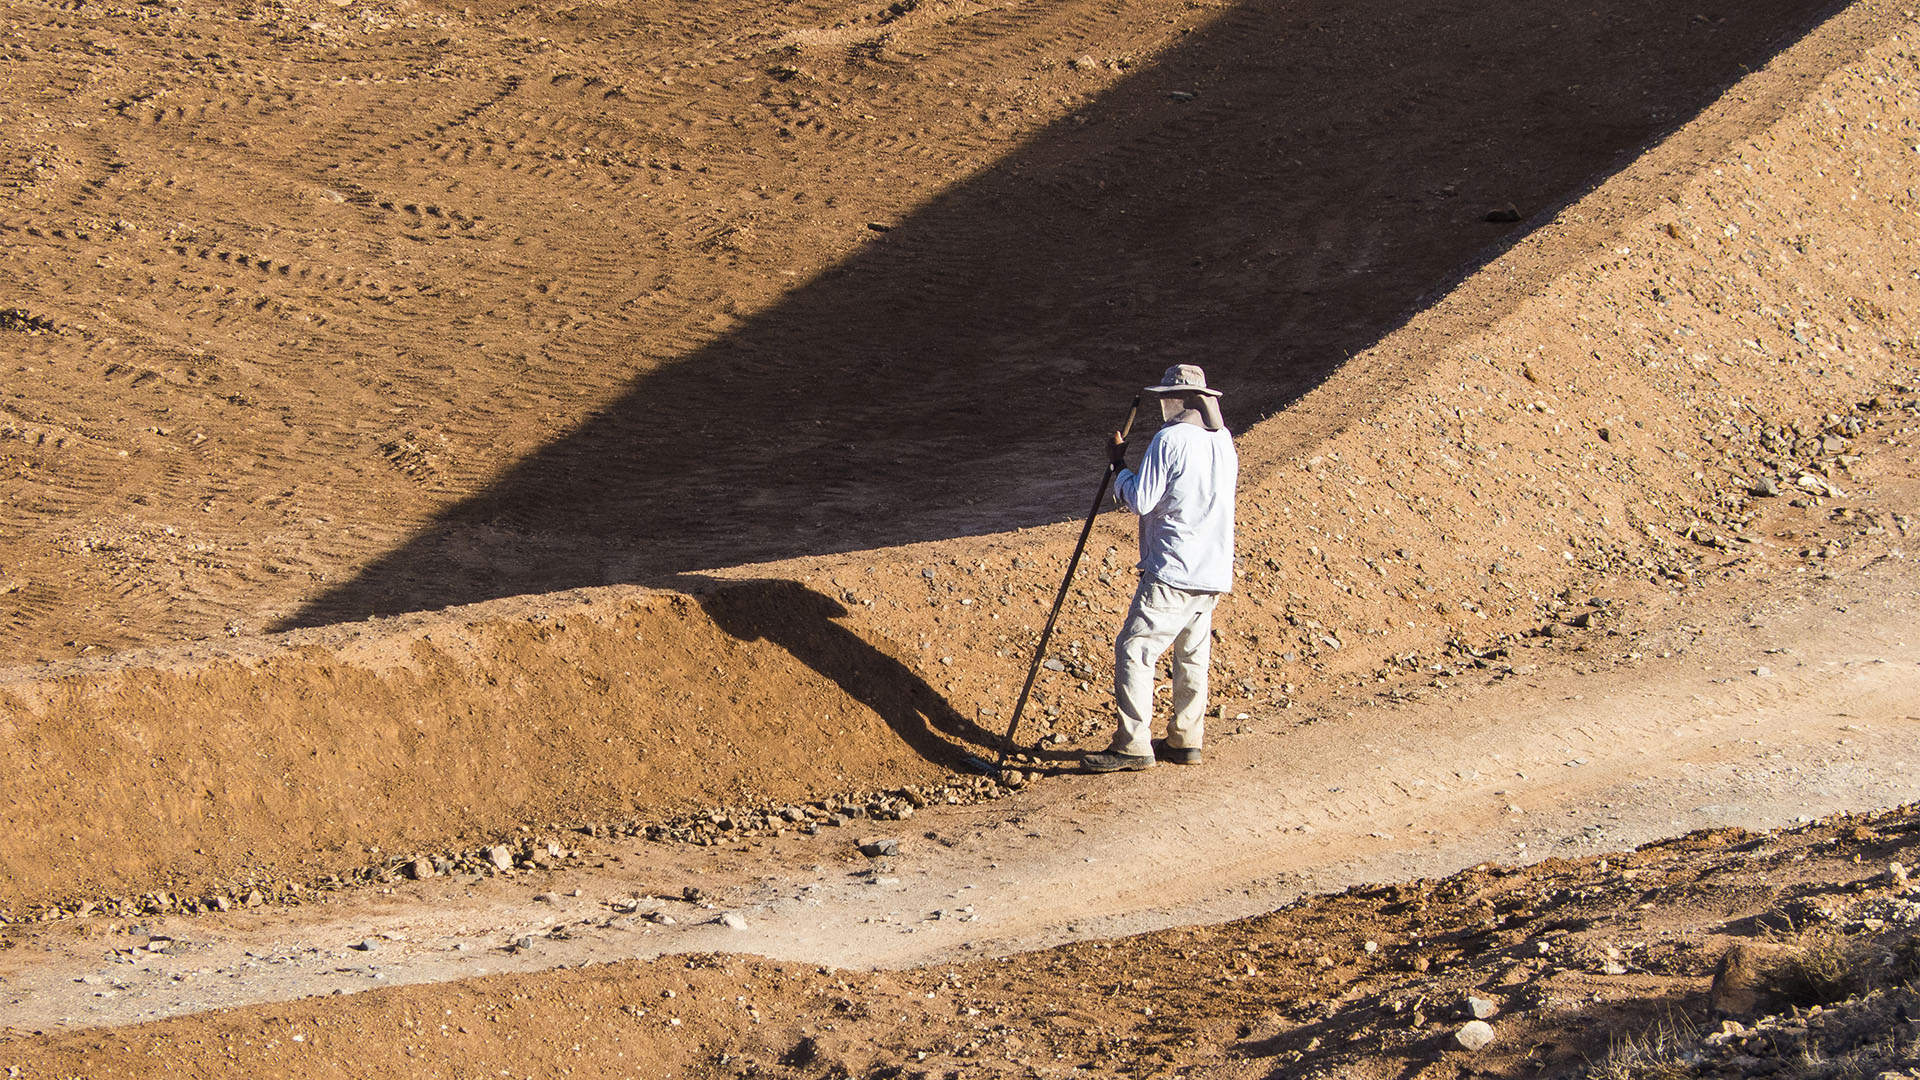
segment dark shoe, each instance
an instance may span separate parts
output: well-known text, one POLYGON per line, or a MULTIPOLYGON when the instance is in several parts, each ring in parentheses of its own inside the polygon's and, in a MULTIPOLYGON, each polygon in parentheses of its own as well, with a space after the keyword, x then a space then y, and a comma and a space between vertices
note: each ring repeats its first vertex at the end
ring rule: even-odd
POLYGON ((1093 773, 1106 773, 1122 771, 1137 771, 1151 768, 1155 763, 1154 757, 1130 755, 1110 751, 1088 753, 1082 758, 1083 770, 1093 773))
POLYGON ((1199 747, 1185 748, 1170 747, 1165 740, 1152 740, 1151 745, 1154 756, 1158 761, 1181 765, 1196 765, 1202 763, 1203 759, 1202 751, 1199 747))

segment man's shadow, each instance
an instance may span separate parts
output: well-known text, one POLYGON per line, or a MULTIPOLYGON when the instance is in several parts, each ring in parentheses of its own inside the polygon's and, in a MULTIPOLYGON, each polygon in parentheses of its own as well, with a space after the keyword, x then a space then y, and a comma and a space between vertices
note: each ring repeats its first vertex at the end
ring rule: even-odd
POLYGON ((907 665, 837 621, 850 613, 841 603, 792 580, 769 579, 737 582, 695 577, 683 580, 680 586, 695 595, 708 617, 722 630, 740 641, 763 640, 779 646, 808 668, 833 682, 851 697, 877 714, 909 747, 930 763, 957 771, 977 771, 976 761, 997 756, 1005 733, 989 730, 955 710, 946 698, 907 665))

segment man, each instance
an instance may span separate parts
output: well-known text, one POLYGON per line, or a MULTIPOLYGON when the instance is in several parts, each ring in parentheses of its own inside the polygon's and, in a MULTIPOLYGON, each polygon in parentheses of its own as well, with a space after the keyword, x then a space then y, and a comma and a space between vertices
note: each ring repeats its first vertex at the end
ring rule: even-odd
POLYGON ((1202 756, 1212 613, 1219 596, 1231 590, 1237 455, 1218 408, 1219 391, 1208 388, 1202 368, 1184 364, 1167 368, 1160 385, 1145 388, 1145 394, 1157 399, 1165 423, 1150 441, 1137 471, 1125 467, 1125 439, 1116 431, 1109 446, 1116 497, 1139 517, 1140 581, 1115 645, 1115 698, 1119 715, 1118 730, 1108 750, 1085 756, 1082 766, 1092 773, 1147 769, 1156 763, 1199 764, 1202 756), (1154 675, 1158 659, 1172 646, 1172 715, 1164 741, 1151 738, 1154 675))

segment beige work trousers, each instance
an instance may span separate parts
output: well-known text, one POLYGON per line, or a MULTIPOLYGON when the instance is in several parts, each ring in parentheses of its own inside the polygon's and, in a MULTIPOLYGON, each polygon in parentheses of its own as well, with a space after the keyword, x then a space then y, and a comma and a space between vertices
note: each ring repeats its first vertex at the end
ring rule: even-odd
POLYGON ((1172 714, 1167 731, 1167 744, 1174 748, 1199 748, 1203 745, 1212 615, 1219 593, 1183 591, 1143 575, 1115 644, 1115 696, 1120 724, 1110 749, 1114 752, 1136 756, 1151 756, 1151 735, 1155 673, 1159 658, 1171 648, 1172 714))

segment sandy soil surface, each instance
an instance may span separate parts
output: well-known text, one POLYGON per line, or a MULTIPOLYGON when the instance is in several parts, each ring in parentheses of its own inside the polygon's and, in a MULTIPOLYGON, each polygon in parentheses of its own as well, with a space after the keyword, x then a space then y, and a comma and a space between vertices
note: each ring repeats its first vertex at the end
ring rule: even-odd
MULTIPOLYGON (((1612 1050, 1609 1040, 1645 1034, 1688 1013, 1704 1017, 1713 961, 1728 945, 1796 924, 1910 947, 1917 893, 1902 872, 1916 854, 1914 815, 1904 814, 1775 834, 1718 829, 1625 854, 1554 861, 1523 870, 1485 864, 1451 876, 1318 898, 1243 922, 1076 945, 1034 954, 887 973, 842 971, 711 954, 534 976, 492 976, 442 988, 402 988, 10 1046, 22 1075, 147 1075, 156 1060, 190 1075, 462 1075, 963 1077, 968 1076, 1424 1077, 1581 1075, 1612 1050), (1468 1053, 1454 1036, 1472 1015, 1492 1018, 1493 1046, 1468 1053)), ((1792 1015, 1798 1041, 1737 1038, 1703 1061, 1702 1075, 1763 1075, 1806 1059, 1791 1047, 1852 1049, 1802 1009, 1792 1015)), ((1911 1054, 1895 1048, 1879 1065, 1912 1065, 1911 1054)))
MULTIPOLYGON (((1429 300, 1283 412, 1244 429, 1239 582, 1217 625, 1215 680, 1227 717, 1375 687, 1381 680, 1497 653, 1575 619, 1588 623, 1749 570, 1770 489, 1809 507, 1792 551, 1808 567, 1849 562, 1858 542, 1904 531, 1908 501, 1878 487, 1872 447, 1909 418, 1920 289, 1908 268, 1920 223, 1910 212, 1914 69, 1901 8, 1878 0, 1841 8, 1643 152, 1612 159, 1491 248, 1480 231, 1467 278, 1431 270, 1429 300), (1622 606, 1581 615, 1593 595, 1622 606)), ((751 806, 926 782, 996 744, 1071 544, 1069 524, 683 573, 680 595, 614 586, 260 636, 250 634, 18 666, 0 675, 0 769, 16 779, 0 839, 0 918, 162 908, 157 891, 203 906, 222 895, 281 897, 389 854, 443 854, 513 838, 516 829, 660 819, 720 803, 751 806)), ((1106 639, 1131 587, 1128 526, 1114 514, 1100 523, 1021 741, 1057 763, 1106 737, 1106 639)), ((784 538, 760 555, 814 551, 793 503, 841 497, 761 470, 712 490, 784 538)), ((460 553, 388 539, 342 557, 364 584, 420 555, 435 587, 467 578, 460 553)), ((947 472, 990 517, 1019 503, 989 481, 1013 472, 942 451, 936 425, 920 424, 947 472)), ((1059 453, 1040 458, 1054 514, 1079 512, 1094 480, 1059 453)), ((9 339, 30 352, 104 341, 15 318, 9 339)), ((404 521, 408 503, 359 482, 327 481, 325 499, 368 498, 384 522, 404 521)), ((507 577, 438 592, 434 603, 574 581, 507 577)), ((1394 56, 1412 31, 1384 19, 1341 27, 1394 56)), ((1369 288, 1419 261, 1400 258, 1343 272, 1341 288, 1369 288)), ((58 580, 83 581, 102 565, 88 550, 55 548, 58 580)), ((853 519, 881 528, 902 517, 855 486, 853 519)), ((1257 415, 1265 384, 1242 371, 1232 384, 1239 417, 1257 415)), ((1149 94, 1135 103, 1178 127, 1187 100, 1149 94)), ((113 565, 146 590, 169 572, 134 558, 113 565)), ((22 481, 63 476, 63 458, 34 451, 22 481)), ((87 512, 48 504, 36 522, 64 530, 87 512)), ((1597 143, 1563 142, 1554 169, 1573 169, 1597 143)), ((277 603, 251 585, 226 595, 258 612, 277 603)), ((1095 444, 1109 417, 1060 420, 1095 444)), ((646 504, 678 513, 702 499, 683 490, 646 504)), ((64 394, 38 374, 15 403, 64 394)), ((958 511, 967 501, 915 486, 928 503, 958 511)), ((170 590, 164 610, 187 617, 191 591, 170 590)), ((1530 61, 1517 67, 1537 82, 1565 74, 1530 61)), ((1526 109, 1500 118, 1503 131, 1536 124, 1526 109)), ((1139 373, 1098 392, 1116 406, 1139 373)), ((34 592, 4 594, 26 618, 34 592)), ((257 458, 261 477, 299 467, 257 458)), ((451 515, 421 537, 466 529, 451 515)), ((862 526, 826 547, 874 539, 862 526)), ((142 602, 115 604, 132 626, 142 602)), ((378 412, 355 398, 352 423, 378 412)), ((594 506, 620 502, 604 484, 594 506)))
POLYGON ((1086 498, 1055 464, 1115 420, 1130 392, 1174 355, 1203 359, 1247 422, 1291 400, 1396 324, 1415 301, 1519 225, 1482 220, 1492 210, 1541 213, 1804 33, 1821 0, 1671 5, 1625 0, 1565 11, 1484 0, 1413 20, 1396 5, 958 2, 706 6, 273 1, 228 7, 29 0, 8 6, 0 102, 0 297, 7 348, 1 658, 28 662, 614 582, 670 583, 680 572, 1060 521, 1086 498))
POLYGON ((1814 817, 1920 800, 1915 686, 1920 683, 1920 577, 1900 558, 1840 577, 1780 581, 1764 606, 1724 595, 1683 608, 1686 630, 1628 627, 1593 641, 1551 643, 1514 679, 1471 678, 1421 703, 1378 708, 1378 698, 1252 717, 1215 744, 1205 765, 1117 777, 1053 776, 991 803, 930 808, 907 823, 869 822, 708 847, 593 842, 574 868, 491 877, 464 875, 338 893, 319 903, 256 913, 65 922, 5 939, 0 1060, 25 1076, 148 1075, 157 1054, 174 1074, 537 1075, 564 1065, 576 1075, 807 1076, 903 1067, 919 1075, 1183 1074, 1200 1065, 1227 1075, 1398 1075, 1434 1064, 1506 1076, 1568 1071, 1672 1007, 1699 1013, 1714 957, 1777 913, 1859 906, 1862 882, 1915 851, 1910 818, 1880 829, 1796 831, 1814 817), (1451 1043, 1472 992, 1499 1004, 1500 1047, 1472 1056, 1451 1043), (869 833, 900 839, 899 854, 870 860, 854 849, 869 833), (1756 841, 1742 829, 1771 827, 1795 834, 1756 841), (1677 846, 1657 838, 1729 826, 1677 846), (113 1034, 76 1033, 170 1017, 113 1034), (1578 670, 1598 646, 1610 662, 1578 670))
POLYGON ((1575 1069, 1612 1028, 1695 1000, 1719 947, 1782 918, 1887 927, 1905 899, 1912 821, 1900 816, 1755 838, 1729 830, 1913 801, 1919 584, 1904 548, 1920 498, 1914 15, 1892 4, 1460 5, 1418 20, 1390 5, 944 4, 727 10, 272 2, 221 8, 30 2, 6 12, 0 339, 8 347, 0 556, 0 768, 10 779, 0 850, 0 1065, 23 1074, 898 1076, 1140 1074, 1443 1076, 1575 1069), (1124 522, 1101 521, 1006 787, 948 776, 968 753, 992 752, 1089 486, 1072 462, 1167 359, 1200 359, 1233 392, 1245 470, 1237 589, 1219 618, 1217 713, 1206 766, 1096 779, 1063 774, 1106 730, 1103 644, 1130 588, 1124 522), (1446 1042, 1470 988, 1504 1009, 1499 1050, 1463 1059, 1446 1042))
POLYGON ((1217 740, 1205 766, 1118 777, 1056 776, 989 804, 929 808, 906 822, 854 821, 813 834, 745 839, 709 847, 564 838, 585 848, 574 869, 506 877, 469 874, 344 892, 326 902, 259 914, 84 921, 9 938, 0 997, 9 1027, 53 1031, 390 985, 715 949, 845 968, 895 968, 1266 912, 1303 894, 1442 873, 1487 859, 1509 865, 1619 850, 1705 826, 1776 827, 1834 813, 1920 802, 1920 634, 1920 578, 1904 560, 1888 560, 1840 580, 1784 586, 1767 606, 1695 604, 1684 610, 1689 644, 1661 649, 1666 632, 1630 630, 1578 648, 1606 649, 1598 670, 1581 671, 1573 649, 1541 649, 1528 674, 1451 689, 1436 700, 1382 709, 1375 698, 1251 717, 1217 740), (875 836, 899 840, 899 854, 869 860, 855 846, 875 836), (713 922, 730 911, 745 920, 738 929, 713 922))

